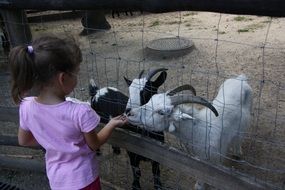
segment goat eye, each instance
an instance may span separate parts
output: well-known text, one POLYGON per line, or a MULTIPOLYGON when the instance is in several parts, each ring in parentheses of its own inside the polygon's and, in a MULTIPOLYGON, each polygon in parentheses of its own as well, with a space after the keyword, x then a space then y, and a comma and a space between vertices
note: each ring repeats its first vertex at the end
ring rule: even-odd
POLYGON ((158 110, 157 113, 160 115, 164 115, 164 112, 162 110, 158 110))

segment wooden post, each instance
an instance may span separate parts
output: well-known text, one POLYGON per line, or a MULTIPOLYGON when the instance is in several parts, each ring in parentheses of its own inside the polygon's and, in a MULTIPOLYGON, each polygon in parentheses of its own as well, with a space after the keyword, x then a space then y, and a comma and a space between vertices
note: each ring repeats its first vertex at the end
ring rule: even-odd
POLYGON ((31 42, 32 36, 31 31, 27 22, 27 19, 26 14, 24 10, 7 10, 1 9, 1 14, 4 21, 5 28, 7 33, 8 33, 8 37, 10 42, 10 47, 14 47, 21 44, 27 44, 31 42))
POLYGON ((103 10, 87 10, 83 13, 81 21, 82 25, 84 28, 80 34, 81 35, 87 35, 98 31, 99 30, 108 30, 112 27, 111 26, 108 22, 105 16, 105 11, 103 10))

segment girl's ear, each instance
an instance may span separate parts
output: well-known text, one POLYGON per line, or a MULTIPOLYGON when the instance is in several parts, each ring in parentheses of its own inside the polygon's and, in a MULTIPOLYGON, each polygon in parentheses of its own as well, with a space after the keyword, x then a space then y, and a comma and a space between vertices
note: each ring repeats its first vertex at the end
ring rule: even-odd
POLYGON ((66 75, 65 77, 66 73, 62 72, 60 72, 57 76, 57 80, 61 87, 63 87, 65 83, 65 79, 66 75))

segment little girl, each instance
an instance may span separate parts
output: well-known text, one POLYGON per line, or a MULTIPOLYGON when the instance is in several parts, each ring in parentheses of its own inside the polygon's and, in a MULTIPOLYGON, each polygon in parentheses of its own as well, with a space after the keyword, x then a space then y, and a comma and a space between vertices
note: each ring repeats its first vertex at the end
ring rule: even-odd
POLYGON ((29 46, 18 46, 12 49, 9 55, 9 64, 11 65, 12 79, 12 96, 15 103, 19 105, 20 125, 18 133, 19 144, 25 146, 36 146, 41 145, 46 151, 45 157, 46 163, 46 169, 51 189, 56 190, 76 190, 80 189, 89 190, 94 190, 101 189, 100 184, 98 170, 99 169, 94 150, 98 149, 101 145, 105 143, 110 136, 114 128, 121 126, 127 123, 126 117, 122 116, 118 116, 114 118, 101 130, 97 133, 96 131, 100 118, 90 106, 69 101, 65 101, 65 96, 71 93, 77 84, 77 77, 79 70, 79 65, 82 60, 81 52, 78 46, 72 38, 67 38, 63 39, 52 36, 45 36, 37 39, 29 46), (38 96, 28 97, 29 91, 36 91, 38 96))

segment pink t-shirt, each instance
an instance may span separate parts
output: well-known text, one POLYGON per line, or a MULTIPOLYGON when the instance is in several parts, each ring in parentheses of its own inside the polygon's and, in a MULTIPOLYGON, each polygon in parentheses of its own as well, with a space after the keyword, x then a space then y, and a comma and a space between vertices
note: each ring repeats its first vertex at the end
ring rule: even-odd
POLYGON ((20 105, 20 127, 24 130, 31 131, 37 141, 46 151, 45 157, 47 174, 51 188, 54 190, 77 190, 82 188, 93 182, 98 176, 98 162, 95 156, 95 152, 90 149, 86 143, 83 134, 90 131, 96 127, 100 121, 100 117, 96 113, 89 105, 67 101, 54 105, 46 105, 36 102, 35 97, 28 97, 23 100, 20 105))

